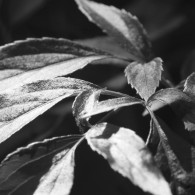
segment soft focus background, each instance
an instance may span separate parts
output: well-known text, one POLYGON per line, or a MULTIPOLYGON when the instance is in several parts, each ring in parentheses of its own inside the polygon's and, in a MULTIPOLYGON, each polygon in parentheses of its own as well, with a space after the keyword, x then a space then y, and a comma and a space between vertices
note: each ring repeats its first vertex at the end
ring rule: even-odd
MULTIPOLYGON (((182 0, 97 0, 95 1, 125 9, 136 15, 143 24, 147 31, 152 42, 155 55, 161 57, 164 62, 165 75, 170 78, 175 85, 179 83, 195 70, 195 6, 192 1, 182 0)), ((0 45, 30 37, 53 37, 57 38, 61 37, 73 40, 82 40, 81 42, 90 46, 100 48, 105 47, 112 48, 112 41, 106 47, 101 40, 104 35, 100 29, 88 21, 86 17, 78 10, 77 6, 73 0, 0 0, 0 45)), ((100 157, 89 149, 86 144, 82 144, 77 153, 77 160, 75 186, 71 194, 91 194, 96 195, 121 194, 125 195, 135 191, 139 194, 143 193, 137 188, 130 185, 128 181, 110 170, 107 163, 100 157)), ((5 154, 14 150, 18 147, 34 141, 42 140, 44 138, 73 133, 79 133, 71 113, 71 106, 73 99, 69 99, 60 103, 46 113, 35 120, 25 127, 10 140, 5 143, 5 147, 0 149, 0 157, 3 158, 5 154)), ((108 88, 118 91, 124 92, 132 95, 136 95, 134 90, 129 88, 123 75, 124 66, 109 66, 109 62, 104 62, 103 66, 90 66, 71 75, 72 77, 81 78, 108 88)), ((143 109, 137 105, 130 108, 124 108, 109 118, 108 121, 134 130, 145 139, 149 128, 149 117, 142 117, 143 109)), ((176 120, 167 122, 171 125, 174 121, 175 128, 180 128, 180 123, 176 120)), ((160 114, 168 121, 173 114, 170 110, 170 115, 163 116, 163 110, 160 114)), ((98 120, 101 116, 92 119, 92 123, 98 120)), ((115 53, 122 53, 116 47, 115 53)))

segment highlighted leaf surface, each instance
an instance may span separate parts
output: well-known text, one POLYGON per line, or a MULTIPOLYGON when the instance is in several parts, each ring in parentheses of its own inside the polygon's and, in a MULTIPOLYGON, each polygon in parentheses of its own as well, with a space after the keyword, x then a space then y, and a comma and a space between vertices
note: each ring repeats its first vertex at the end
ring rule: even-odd
POLYGON ((0 194, 22 194, 33 193, 36 188, 36 192, 33 194, 53 194, 66 195, 70 194, 71 189, 73 184, 74 164, 74 152, 78 144, 81 139, 81 136, 74 135, 70 136, 66 136, 54 138, 31 144, 26 147, 20 148, 13 153, 7 156, 0 166, 0 194))
POLYGON ((129 85, 130 83, 132 87, 136 89, 137 92, 146 102, 150 96, 154 93, 158 85, 161 78, 162 66, 162 61, 160 58, 156 58, 151 61, 143 64, 138 62, 133 62, 129 64, 125 70, 125 74, 127 78, 129 85))
POLYGON ((146 147, 144 141, 131 130, 125 128, 114 126, 106 123, 102 123, 93 127, 87 132, 86 137, 88 143, 93 150, 97 152, 101 155, 106 159, 107 159, 112 169, 113 169, 129 179, 132 183, 140 187, 144 191, 149 192, 156 195, 163 195, 165 194, 170 195, 171 193, 168 183, 164 179, 154 162, 152 156, 149 151, 146 147))
POLYGON ((65 98, 72 96, 76 96, 83 91, 98 87, 88 82, 77 79, 69 78, 54 78, 56 79, 45 80, 27 84, 12 91, 7 93, 0 94, 0 99, 1 103, 0 108, 0 143, 4 142, 7 139, 19 130, 24 126, 43 113, 60 101, 65 98))

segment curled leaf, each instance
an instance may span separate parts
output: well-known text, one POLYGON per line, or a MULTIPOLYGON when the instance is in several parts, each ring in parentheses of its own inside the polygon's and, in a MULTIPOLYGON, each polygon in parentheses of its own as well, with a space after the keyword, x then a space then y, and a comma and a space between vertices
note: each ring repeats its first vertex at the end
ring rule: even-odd
POLYGON ((96 85, 78 79, 68 78, 54 78, 56 79, 45 80, 32 83, 24 85, 11 91, 12 92, 4 93, 0 94, 0 102, 1 100, 0 109, 0 132, 1 136, 0 139, 0 143, 4 142, 7 139, 22 128, 24 126, 56 104, 63 99, 68 97, 77 95, 83 91, 96 87, 96 85))

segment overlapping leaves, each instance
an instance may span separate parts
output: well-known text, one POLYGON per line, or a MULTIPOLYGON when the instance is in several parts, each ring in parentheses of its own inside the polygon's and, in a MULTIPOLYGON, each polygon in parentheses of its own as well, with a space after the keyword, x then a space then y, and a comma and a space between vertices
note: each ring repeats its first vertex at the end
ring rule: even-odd
POLYGON ((159 58, 153 58, 151 47, 151 43, 147 37, 147 34, 141 23, 139 22, 137 18, 124 10, 120 10, 112 6, 108 6, 90 1, 86 0, 76 0, 81 10, 89 19, 89 20, 94 22, 104 30, 109 36, 113 37, 120 43, 118 44, 128 52, 131 59, 135 60, 135 62, 129 64, 125 70, 125 74, 127 78, 128 82, 139 94, 143 99, 147 100, 155 91, 159 84, 161 78, 162 66, 162 60, 159 58))
MULTIPOLYGON (((24 41, 19 41, 0 47, 0 94, 0 143, 2 143, 28 123, 63 99, 72 96, 77 96, 73 105, 73 114, 80 129, 89 130, 82 136, 77 136, 61 137, 37 143, 32 144, 24 148, 19 149, 7 157, 2 163, 0 167, 0 192, 11 194, 20 194, 28 191, 29 186, 35 195, 44 194, 53 194, 66 195, 70 194, 73 182, 74 166, 74 152, 77 146, 83 139, 82 137, 86 138, 90 147, 108 160, 111 167, 143 190, 156 195, 171 194, 169 186, 156 166, 150 153, 141 138, 136 135, 132 130, 103 123, 92 126, 89 122, 90 117, 97 114, 136 104, 140 104, 145 105, 144 101, 124 94, 107 90, 88 82, 76 79, 60 77, 61 76, 66 76, 94 61, 108 57, 107 53, 95 50, 64 39, 43 38, 41 39, 28 39, 24 41), (115 96, 115 98, 99 101, 100 94, 115 96)), ((152 100, 153 96, 161 78, 162 62, 161 58, 153 58, 150 42, 147 37, 147 33, 136 17, 123 10, 86 0, 76 0, 80 8, 89 18, 120 43, 121 47, 130 54, 126 59, 129 63, 125 71, 128 81, 145 101, 152 100), (135 62, 131 62, 132 58, 135 62)), ((151 106, 148 102, 147 106, 151 106)))

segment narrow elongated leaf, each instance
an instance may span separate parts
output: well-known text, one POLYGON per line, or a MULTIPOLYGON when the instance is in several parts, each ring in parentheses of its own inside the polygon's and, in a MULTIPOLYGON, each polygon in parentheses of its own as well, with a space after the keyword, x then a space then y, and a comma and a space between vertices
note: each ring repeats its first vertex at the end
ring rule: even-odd
POLYGON ((154 121, 154 130, 159 132, 158 133, 163 147, 166 154, 171 172, 176 182, 175 184, 177 189, 177 187, 184 188, 186 194, 190 189, 190 187, 194 186, 195 182, 195 179, 193 171, 194 171, 194 163, 195 159, 193 159, 194 155, 194 146, 191 145, 187 142, 181 137, 180 137, 171 131, 168 127, 162 120, 158 118, 159 119, 156 118, 152 111, 150 111, 151 116, 153 121, 154 121))
POLYGON ((154 58, 153 60, 147 63, 141 64, 143 63, 134 62, 130 63, 125 70, 125 74, 127 78, 129 85, 130 83, 132 87, 136 89, 137 92, 146 102, 150 96, 154 93, 158 85, 161 78, 161 73, 163 69, 162 66, 162 60, 159 58, 154 58))
POLYGON ((28 185, 29 189, 28 193, 33 193, 37 186, 36 194, 60 194, 64 195, 69 194, 73 183, 74 165, 74 152, 78 144, 82 140, 81 138, 82 136, 73 135, 71 136, 65 136, 54 138, 31 144, 26 147, 20 148, 11 154, 7 156, 0 166, 0 194, 13 194, 28 185), (26 181, 31 180, 36 177, 39 182, 29 183, 26 181), (42 187, 45 183, 49 182, 48 186, 42 191, 42 187), (61 169, 60 164, 64 164, 64 169, 58 172, 54 171, 61 169), (51 180, 56 176, 56 180, 51 180))
POLYGON ((88 82, 83 81, 78 79, 68 78, 55 78, 55 79, 40 81, 25 85, 14 90, 8 93, 0 94, 1 105, 0 106, 0 144, 7 139, 12 135, 19 130, 25 125, 46 111, 64 98, 77 95, 83 91, 96 87, 96 86, 88 82))
POLYGON ((92 49, 81 45, 77 43, 64 39, 41 38, 43 39, 29 39, 22 41, 17 41, 13 43, 0 47, 0 69, 1 79, 3 79, 0 83, 0 89, 1 91, 16 87, 21 85, 25 83, 30 83, 39 80, 54 78, 58 76, 62 76, 67 75, 75 71, 84 67, 89 63, 96 60, 100 59, 105 58, 107 54, 92 49))
POLYGON ((113 169, 129 179, 132 183, 138 186, 143 190, 151 193, 157 195, 163 195, 165 194, 170 195, 171 193, 168 183, 164 179, 157 167, 156 167, 154 162, 152 156, 149 151, 146 147, 144 141, 131 130, 126 128, 118 127, 105 123, 100 124, 93 127, 87 132, 86 137, 88 143, 93 150, 96 151, 106 159, 107 159, 112 169, 113 169))
POLYGON ((151 56, 151 45, 147 37, 146 31, 136 17, 131 15, 132 14, 128 13, 124 10, 120 10, 112 6, 109 6, 91 1, 85 0, 76 0, 77 3, 82 12, 87 16, 89 20, 93 22, 99 26, 110 36, 114 37, 119 44, 126 50, 128 51, 132 59, 140 61, 145 61, 143 62, 150 60, 151 56))

